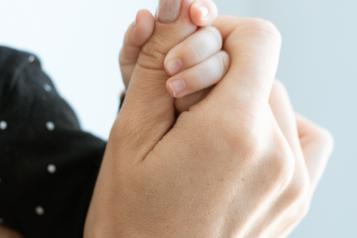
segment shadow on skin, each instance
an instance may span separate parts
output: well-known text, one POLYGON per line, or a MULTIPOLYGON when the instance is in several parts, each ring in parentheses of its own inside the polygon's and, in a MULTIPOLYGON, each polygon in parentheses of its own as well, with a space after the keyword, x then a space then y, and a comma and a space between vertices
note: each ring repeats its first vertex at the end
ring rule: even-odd
POLYGON ((0 237, 3 238, 22 238, 22 236, 18 233, 7 228, 2 226, 0 226, 0 237))

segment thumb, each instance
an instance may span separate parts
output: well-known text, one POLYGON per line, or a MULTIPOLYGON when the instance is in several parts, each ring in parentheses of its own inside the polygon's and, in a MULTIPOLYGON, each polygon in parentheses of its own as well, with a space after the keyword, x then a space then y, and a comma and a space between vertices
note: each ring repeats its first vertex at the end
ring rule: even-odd
MULTIPOLYGON (((161 0, 154 32, 152 36, 142 48, 135 66, 123 106, 116 125, 120 127, 121 137, 125 136, 125 146, 132 146, 137 148, 134 156, 142 159, 164 136, 169 131, 176 119, 175 114, 174 100, 168 93, 166 87, 166 81, 169 75, 165 72, 164 61, 165 57, 169 50, 194 32, 198 28, 191 22, 189 12, 193 0, 161 0), (124 136, 122 131, 125 131, 124 136)), ((180 62, 175 61, 167 63, 166 67, 180 67, 180 62)), ((112 133, 115 134, 116 127, 112 133)))
POLYGON ((123 45, 119 57, 119 62, 123 80, 124 84, 127 89, 131 76, 136 64, 141 48, 151 36, 154 30, 155 19, 149 11, 145 10, 142 10, 137 13, 135 23, 130 25, 125 35, 123 45))

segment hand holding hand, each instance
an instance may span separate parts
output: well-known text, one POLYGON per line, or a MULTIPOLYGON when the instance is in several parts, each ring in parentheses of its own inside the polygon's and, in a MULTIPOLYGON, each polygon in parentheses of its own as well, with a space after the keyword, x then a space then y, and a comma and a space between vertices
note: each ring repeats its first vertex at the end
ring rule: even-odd
POLYGON ((231 66, 226 76, 209 94, 206 98, 179 116, 177 120, 174 115, 173 99, 166 92, 166 74, 162 66, 167 52, 194 31, 194 27, 185 34, 175 32, 175 26, 186 22, 188 3, 183 0, 181 16, 176 22, 169 24, 156 24, 155 31, 166 33, 166 38, 156 33, 145 45, 138 58, 129 87, 126 100, 112 131, 98 180, 86 226, 86 237, 260 237, 278 237, 289 231, 306 209, 310 197, 331 149, 331 142, 329 134, 301 118, 298 121, 300 136, 296 127, 295 115, 283 90, 273 84, 278 63, 281 37, 275 27, 265 21, 250 19, 223 18, 215 24, 224 37, 224 48, 231 56, 231 66), (157 54, 158 41, 168 46, 163 54, 157 54), (299 135, 304 142, 300 144, 299 135))

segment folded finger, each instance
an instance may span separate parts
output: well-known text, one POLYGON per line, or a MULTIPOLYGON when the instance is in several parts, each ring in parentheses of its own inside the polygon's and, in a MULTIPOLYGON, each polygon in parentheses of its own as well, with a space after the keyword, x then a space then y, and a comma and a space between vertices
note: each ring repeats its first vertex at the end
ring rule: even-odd
POLYGON ((126 87, 128 86, 132 72, 135 66, 142 47, 151 36, 154 30, 154 26, 155 20, 153 15, 149 11, 145 10, 140 10, 137 14, 135 22, 129 27, 125 35, 122 49, 120 53, 119 60, 120 65, 122 73, 124 83, 126 87))
POLYGON ((201 29, 170 50, 165 59, 164 65, 166 70, 169 75, 173 75, 183 70, 193 66, 203 61, 221 50, 222 46, 222 38, 219 31, 213 27, 206 27, 201 29))
POLYGON ((174 76, 167 81, 167 88, 172 97, 181 98, 185 96, 209 87, 215 84, 221 80, 226 72, 228 68, 229 64, 229 57, 227 53, 223 51, 219 52, 205 61, 174 76))
POLYGON ((300 115, 297 115, 297 122, 300 139, 300 141, 303 151, 308 172, 310 177, 312 190, 315 189, 324 171, 329 158, 332 152, 333 146, 333 138, 331 134, 327 130, 322 128, 300 115))
POLYGON ((213 26, 219 29, 223 37, 224 43, 223 49, 228 52, 231 58, 231 66, 225 77, 219 85, 214 89, 210 95, 209 106, 211 108, 217 106, 216 104, 229 106, 225 108, 221 107, 222 110, 235 113, 248 110, 252 111, 260 110, 262 101, 264 103, 268 102, 272 86, 275 78, 279 60, 281 44, 281 37, 280 33, 274 25, 266 20, 256 19, 243 19, 232 17, 219 17, 213 26))

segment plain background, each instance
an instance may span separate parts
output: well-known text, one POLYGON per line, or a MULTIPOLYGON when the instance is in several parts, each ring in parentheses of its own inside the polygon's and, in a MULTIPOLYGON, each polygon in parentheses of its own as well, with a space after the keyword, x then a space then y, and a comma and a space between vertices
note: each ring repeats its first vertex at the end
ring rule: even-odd
MULTIPOLYGON (((310 214, 291 237, 323 237, 327 238, 346 237, 357 237, 357 194, 355 182, 357 178, 356 165, 356 121, 357 83, 356 50, 357 34, 356 30, 357 16, 355 12, 357 5, 353 0, 302 0, 298 1, 276 0, 220 0, 218 4, 222 13, 235 15, 258 16, 270 19, 280 28, 284 39, 281 64, 278 76, 286 85, 289 90, 296 110, 330 129, 335 136, 336 144, 335 152, 315 197, 310 214)), ((135 0, 131 1, 111 0, 63 0, 59 1, 37 0, 0 0, 0 43, 32 51, 42 58, 44 68, 54 80, 61 93, 66 97, 76 110, 85 129, 103 138, 107 137, 118 106, 118 96, 123 87, 118 69, 117 58, 124 32, 134 18, 136 10, 146 7, 154 11, 157 0, 135 0)))

